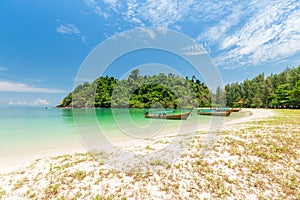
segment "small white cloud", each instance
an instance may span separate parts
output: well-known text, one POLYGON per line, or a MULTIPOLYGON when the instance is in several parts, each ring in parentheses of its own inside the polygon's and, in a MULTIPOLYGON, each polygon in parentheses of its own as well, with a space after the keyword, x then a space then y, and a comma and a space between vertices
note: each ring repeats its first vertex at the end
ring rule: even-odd
POLYGON ((81 36, 81 41, 85 44, 87 44, 87 36, 81 36))
POLYGON ((142 28, 141 30, 143 34, 144 32, 145 36, 146 36, 153 40, 155 40, 156 36, 155 32, 151 29, 146 28, 142 28))
MULTIPOLYGON (((150 28, 139 28, 138 30, 134 29, 130 31, 124 32, 119 33, 116 37, 119 38, 123 38, 129 40, 133 39, 135 38, 137 33, 138 33, 138 37, 140 37, 144 39, 144 43, 146 44, 150 44, 148 42, 151 38, 151 40, 155 40, 156 39, 156 35, 155 31, 154 31, 150 28)), ((163 31, 162 29, 161 31, 163 31)))
POLYGON ((43 99, 36 99, 33 103, 33 105, 50 105, 50 104, 47 100, 43 99))
POLYGON ((0 92, 20 92, 37 93, 65 93, 65 91, 64 90, 52 89, 36 87, 29 86, 25 84, 21 83, 12 82, 8 82, 0 81, 0 92))
POLYGON ((117 0, 103 0, 104 3, 108 4, 112 7, 114 8, 115 6, 116 8, 117 0))
POLYGON ((180 53, 184 55, 190 55, 188 56, 198 55, 207 54, 207 53, 200 44, 193 44, 195 45, 191 45, 187 47, 183 48, 180 49, 180 53))
POLYGON ((37 99, 33 102, 21 101, 9 101, 8 104, 9 105, 26 106, 43 106, 50 105, 50 104, 47 100, 43 99, 37 99))
POLYGON ((1 67, 0 66, 0 71, 5 71, 6 69, 7 68, 1 67))
POLYGON ((95 0, 84 0, 84 3, 87 5, 92 9, 93 9, 94 13, 98 15, 103 17, 104 18, 106 19, 110 16, 105 12, 103 11, 95 0))
POLYGON ((181 31, 182 27, 179 25, 175 25, 174 28, 179 31, 181 31))
POLYGON ((15 101, 10 101, 9 100, 8 105, 28 105, 28 102, 26 101, 19 101, 13 102, 15 101))
POLYGON ((192 9, 194 5, 200 3, 195 0, 189 0, 183 1, 175 0, 166 0, 154 1, 148 0, 147 2, 141 10, 146 11, 147 9, 151 12, 145 12, 145 15, 142 15, 143 19, 149 21, 153 26, 162 27, 168 27, 179 22, 185 21, 189 16, 193 12, 192 9))
POLYGON ((63 24, 65 25, 60 25, 56 28, 56 32, 61 34, 64 35, 70 35, 68 36, 76 35, 74 36, 79 37, 84 44, 87 44, 87 36, 82 35, 80 30, 79 29, 79 28, 72 24, 63 24))
POLYGON ((80 35, 80 31, 75 25, 71 24, 67 24, 65 25, 60 25, 60 26, 56 28, 56 32, 66 35, 70 35, 74 34, 78 36, 80 35))

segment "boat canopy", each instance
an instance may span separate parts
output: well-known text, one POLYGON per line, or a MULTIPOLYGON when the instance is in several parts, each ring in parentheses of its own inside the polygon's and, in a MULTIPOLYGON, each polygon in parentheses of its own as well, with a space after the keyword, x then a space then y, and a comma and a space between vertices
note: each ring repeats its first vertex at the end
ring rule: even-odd
POLYGON ((173 110, 163 110, 161 111, 156 111, 155 114, 165 114, 172 113, 175 111, 173 110))

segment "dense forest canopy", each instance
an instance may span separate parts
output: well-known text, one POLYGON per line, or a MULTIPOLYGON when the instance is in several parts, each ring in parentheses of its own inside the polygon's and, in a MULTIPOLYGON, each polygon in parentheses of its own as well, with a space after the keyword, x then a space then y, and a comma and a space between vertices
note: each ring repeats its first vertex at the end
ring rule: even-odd
POLYGON ((267 77, 261 74, 250 80, 246 80, 240 83, 227 84, 224 88, 218 87, 214 93, 210 92, 208 87, 194 76, 190 79, 177 76, 173 74, 161 74, 150 76, 141 76, 138 70, 133 70, 127 80, 118 80, 112 77, 101 77, 91 83, 86 82, 78 86, 70 93, 66 96, 58 107, 85 107, 108 108, 112 107, 125 108, 149 108, 154 107, 173 108, 200 107, 218 106, 239 107, 273 107, 300 108, 300 66, 292 69, 288 68, 279 74, 273 74, 267 77))
POLYGON ((244 107, 254 107, 289 108, 300 108, 300 66, 292 69, 288 68, 281 73, 272 75, 265 77, 264 74, 260 74, 251 80, 246 80, 241 83, 237 83, 227 84, 225 87, 225 92, 226 96, 227 106, 233 107, 242 105, 244 107))
POLYGON ((150 76, 141 76, 138 70, 133 70, 127 80, 118 80, 112 77, 100 77, 92 83, 85 82, 85 83, 76 87, 68 96, 64 98, 59 107, 85 107, 108 108, 112 107, 123 108, 149 108, 153 107, 174 108, 180 108, 210 106, 211 99, 209 90, 206 85, 194 77, 190 80, 188 77, 184 78, 171 74, 166 75, 161 73, 161 74, 150 76))

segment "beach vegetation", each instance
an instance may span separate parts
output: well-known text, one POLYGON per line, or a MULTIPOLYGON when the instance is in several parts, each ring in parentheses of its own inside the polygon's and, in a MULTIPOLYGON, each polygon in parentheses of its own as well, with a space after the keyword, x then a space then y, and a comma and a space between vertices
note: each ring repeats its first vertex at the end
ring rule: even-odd
POLYGON ((147 150, 154 150, 148 145, 144 148, 147 150))
POLYGON ((33 192, 29 192, 28 198, 29 197, 31 199, 38 199, 36 195, 37 194, 33 192))
POLYGON ((181 164, 180 166, 180 164, 176 164, 173 166, 177 169, 180 169, 181 164))
POLYGON ((78 170, 76 170, 76 171, 70 174, 70 177, 74 178, 72 179, 77 179, 77 180, 81 181, 86 177, 87 173, 86 171, 78 170))
POLYGON ((0 187, 0 198, 1 200, 3 196, 6 195, 6 191, 4 190, 0 187))
POLYGON ((151 76, 143 76, 139 74, 139 70, 133 70, 130 74, 127 79, 122 80, 118 80, 113 77, 100 77, 91 83, 86 82, 78 86, 64 98, 58 107, 85 107, 108 108, 114 107, 117 108, 127 107, 132 108, 149 108, 154 107, 175 108, 182 108, 194 106, 198 107, 203 106, 210 106, 210 92, 207 86, 199 80, 194 78, 192 79, 180 77, 173 74, 166 75, 162 73, 151 76))
POLYGON ((58 193, 59 195, 59 191, 60 185, 58 184, 51 184, 49 185, 44 190, 44 199, 52 199, 56 197, 57 197, 58 193))
POLYGON ((166 166, 166 169, 171 169, 172 166, 169 162, 166 166))
POLYGON ((150 165, 157 166, 161 166, 165 163, 161 160, 159 159, 154 159, 150 161, 150 165))
POLYGON ((234 107, 248 107, 257 108, 261 107, 282 108, 300 108, 300 66, 293 68, 288 68, 278 74, 272 74, 266 77, 263 72, 251 80, 247 79, 240 83, 233 83, 225 85, 226 102, 227 106, 234 107))
POLYGON ((53 184, 53 172, 54 174, 53 168, 53 164, 51 163, 50 162, 49 167, 50 181, 51 184, 53 184))
POLYGON ((119 108, 151 108, 155 107, 172 108, 199 107, 222 106, 256 108, 262 107, 283 108, 300 108, 300 66, 293 68, 288 68, 278 74, 272 74, 266 77, 263 72, 252 79, 247 79, 239 83, 238 82, 226 84, 224 88, 218 86, 216 91, 210 91, 208 87, 194 76, 192 79, 177 76, 173 74, 161 74, 150 76, 143 76, 139 74, 139 70, 133 70, 130 74, 127 79, 119 80, 113 77, 100 77, 91 83, 86 82, 78 86, 62 100, 58 107, 74 107, 119 108))
POLYGON ((26 177, 21 178, 23 179, 17 180, 17 181, 14 185, 13 190, 17 190, 17 189, 21 188, 29 182, 29 179, 26 177))
POLYGON ((96 195, 94 199, 97 200, 113 200, 114 199, 113 195, 96 195))

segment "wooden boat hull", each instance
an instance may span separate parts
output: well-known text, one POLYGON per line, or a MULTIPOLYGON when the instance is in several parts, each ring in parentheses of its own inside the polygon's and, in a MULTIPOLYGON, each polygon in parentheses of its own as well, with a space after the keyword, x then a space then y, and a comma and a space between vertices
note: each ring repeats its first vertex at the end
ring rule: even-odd
POLYGON ((200 115, 204 115, 219 116, 229 116, 231 113, 230 109, 229 111, 223 111, 211 112, 207 112, 199 111, 196 113, 200 115))
POLYGON ((148 114, 150 113, 145 113, 145 118, 161 119, 177 120, 186 120, 189 116, 192 113, 190 112, 186 112, 188 113, 178 114, 173 114, 169 115, 165 114, 153 115, 148 114))
POLYGON ((239 112, 241 108, 233 108, 232 107, 231 112, 239 112))

